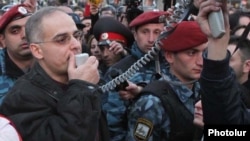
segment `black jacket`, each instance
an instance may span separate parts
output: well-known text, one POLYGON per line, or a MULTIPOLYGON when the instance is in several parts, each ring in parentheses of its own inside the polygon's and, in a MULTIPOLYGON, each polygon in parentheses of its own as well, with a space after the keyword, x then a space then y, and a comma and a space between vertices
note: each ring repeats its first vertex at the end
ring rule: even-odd
POLYGON ((250 112, 242 100, 243 91, 240 87, 240 85, 237 81, 235 75, 233 71, 229 66, 229 62, 230 56, 228 52, 227 58, 221 61, 215 61, 209 60, 205 57, 203 66, 204 66, 200 81, 202 98, 202 104, 204 120, 205 124, 250 124, 250 112))
POLYGON ((50 78, 37 63, 30 72, 19 79, 11 90, 7 95, 0 108, 0 112, 9 117, 13 121, 17 128, 19 130, 24 141, 96 141, 96 138, 104 139, 107 137, 102 137, 103 134, 98 134, 101 112, 99 91, 97 90, 97 86, 81 80, 71 80, 64 90, 57 82, 56 82, 50 78))

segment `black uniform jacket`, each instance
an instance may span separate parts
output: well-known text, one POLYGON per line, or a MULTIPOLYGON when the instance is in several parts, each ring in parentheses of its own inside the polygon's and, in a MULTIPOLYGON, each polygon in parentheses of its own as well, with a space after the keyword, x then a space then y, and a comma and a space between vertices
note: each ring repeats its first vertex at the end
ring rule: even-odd
POLYGON ((50 78, 40 66, 39 64, 35 64, 34 68, 30 72, 19 79, 8 94, 0 108, 0 112, 9 117, 14 123, 16 127, 25 141, 94 141, 98 138, 98 126, 101 113, 100 100, 99 92, 96 90, 97 86, 81 80, 71 80, 68 85, 68 89, 64 91, 60 85, 50 78))

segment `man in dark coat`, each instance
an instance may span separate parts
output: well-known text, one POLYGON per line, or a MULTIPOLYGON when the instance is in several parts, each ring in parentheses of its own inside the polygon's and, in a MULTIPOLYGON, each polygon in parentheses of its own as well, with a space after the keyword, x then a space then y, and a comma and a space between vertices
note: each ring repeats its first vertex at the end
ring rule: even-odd
POLYGON ((0 108, 0 112, 9 117, 19 131, 22 137, 26 141, 99 141, 108 140, 108 133, 102 132, 102 121, 100 117, 101 113, 100 100, 100 93, 97 84, 99 80, 98 61, 94 56, 89 57, 84 64, 76 67, 74 55, 81 53, 81 46, 80 41, 82 36, 82 32, 78 30, 72 18, 66 12, 54 7, 47 7, 41 9, 31 16, 25 27, 26 29, 27 40, 33 56, 36 58, 37 62, 31 70, 31 71, 18 80, 11 91, 7 95, 0 108))

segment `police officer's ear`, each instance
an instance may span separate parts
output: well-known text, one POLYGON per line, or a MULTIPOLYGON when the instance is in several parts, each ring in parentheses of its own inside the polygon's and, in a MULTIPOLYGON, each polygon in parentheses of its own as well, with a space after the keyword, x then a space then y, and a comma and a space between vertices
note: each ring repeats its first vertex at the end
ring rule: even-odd
POLYGON ((249 73, 249 77, 250 75, 250 59, 246 60, 245 62, 243 70, 244 69, 243 71, 247 73, 249 73))
POLYGON ((4 38, 4 34, 1 33, 0 36, 0 48, 5 48, 4 38))
POLYGON ((132 28, 131 31, 133 35, 136 33, 135 28, 132 28))
POLYGON ((136 41, 137 39, 136 40, 137 37, 136 28, 134 27, 130 29, 132 30, 131 31, 136 41))
POLYGON ((164 54, 164 56, 168 63, 170 63, 170 64, 174 62, 174 53, 172 52, 165 51, 164 54))
POLYGON ((43 57, 43 53, 39 44, 34 43, 30 43, 30 45, 29 46, 31 51, 33 55, 36 59, 42 59, 43 57))

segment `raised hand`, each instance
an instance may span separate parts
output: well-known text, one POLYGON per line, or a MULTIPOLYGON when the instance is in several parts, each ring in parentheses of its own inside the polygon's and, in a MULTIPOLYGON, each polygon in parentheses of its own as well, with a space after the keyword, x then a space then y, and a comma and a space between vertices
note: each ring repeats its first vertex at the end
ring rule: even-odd
POLYGON ((217 60, 221 60, 225 58, 226 54, 227 47, 230 35, 230 30, 228 17, 227 2, 226 0, 221 0, 223 1, 219 2, 215 0, 210 0, 206 1, 202 1, 200 5, 198 17, 197 15, 197 21, 199 24, 203 33, 207 35, 208 39, 208 58, 211 59, 217 60), (209 24, 208 17, 209 13, 215 11, 220 11, 218 10, 222 9, 224 21, 224 24, 226 33, 221 38, 217 39, 212 36, 209 24))

